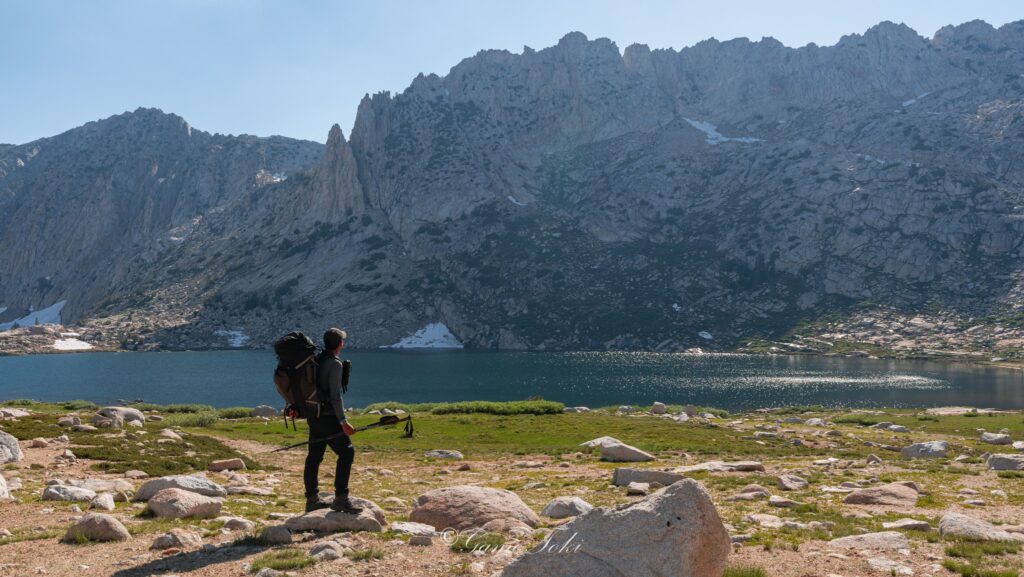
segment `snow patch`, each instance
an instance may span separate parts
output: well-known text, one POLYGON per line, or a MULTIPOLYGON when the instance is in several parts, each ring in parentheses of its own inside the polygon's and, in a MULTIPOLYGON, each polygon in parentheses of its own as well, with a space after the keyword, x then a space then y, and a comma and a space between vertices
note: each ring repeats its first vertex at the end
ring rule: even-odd
POLYGON ((703 121, 685 119, 692 127, 705 133, 706 137, 706 144, 715 145, 725 142, 731 141, 745 143, 754 143, 761 142, 762 139, 751 137, 727 137, 718 132, 713 124, 703 121))
POLYGON ((430 323, 423 328, 393 344, 380 347, 381 348, 412 349, 462 349, 463 345, 451 332, 444 323, 430 323))
POLYGON ((218 330, 213 334, 226 338, 230 347, 237 348, 244 346, 246 342, 250 340, 250 337, 240 330, 218 330))
POLYGON ((704 331, 700 331, 697 335, 706 340, 710 340, 714 338, 713 336, 710 332, 704 331))
POLYGON ((4 307, 0 306, 0 314, 4 313, 7 309, 7 307, 4 307))
POLYGON ((672 306, 673 311, 678 312, 682 310, 682 306, 677 303, 674 303, 670 306, 672 306))
POLYGON ((902 103, 902 107, 908 107, 913 105, 923 98, 929 95, 931 92, 926 92, 921 94, 915 98, 912 98, 903 102, 902 103))
MULTIPOLYGON (((76 338, 63 338, 55 341, 52 346, 54 349, 64 351, 76 351, 89 350, 93 348, 91 344, 76 338)), ((61 333, 63 335, 68 333, 61 333)))
POLYGON ((507 199, 515 205, 518 206, 526 206, 526 204, 520 201, 519 201, 511 195, 507 195, 507 199))
POLYGON ((10 330, 16 324, 20 327, 32 326, 38 324, 61 324, 61 311, 66 304, 67 300, 62 300, 46 308, 36 311, 32 311, 28 315, 7 323, 0 323, 0 331, 10 330))

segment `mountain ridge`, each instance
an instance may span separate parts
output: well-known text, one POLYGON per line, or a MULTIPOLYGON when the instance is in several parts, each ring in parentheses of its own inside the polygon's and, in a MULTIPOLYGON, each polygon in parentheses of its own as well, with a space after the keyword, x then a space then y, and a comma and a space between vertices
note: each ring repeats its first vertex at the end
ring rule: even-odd
MULTIPOLYGON (((168 138, 167 163, 184 154, 190 161, 176 166, 196 180, 162 201, 137 161, 129 163, 150 204, 122 204, 142 249, 118 252, 97 244, 111 278, 97 289, 88 281, 37 276, 35 258, 53 269, 83 260, 80 252, 23 249, 0 252, 0 307, 0 321, 69 295, 68 321, 87 316, 122 343, 145 347, 215 346, 218 331, 243 330, 260 347, 285 328, 344 324, 358 347, 391 344, 431 323, 442 322, 469 348, 678 350, 691 345, 732 348, 752 337, 778 337, 809 318, 857 312, 868 301, 912 315, 931 306, 963 319, 1014 317, 1024 228, 1020 203, 1024 176, 1014 153, 1022 139, 1024 31, 1024 20, 997 28, 973 22, 941 29, 929 40, 903 25, 884 23, 828 46, 786 47, 774 39, 705 41, 679 51, 632 45, 621 51, 613 41, 571 33, 542 50, 477 52, 441 76, 420 74, 402 93, 380 92, 363 98, 349 137, 335 124, 323 146, 286 139, 183 135, 179 119, 156 131, 168 138)), ((26 145, 0 149, 0 238, 16 244, 32 234, 10 208, 16 195, 65 192, 68 181, 95 171, 110 182, 125 174, 130 150, 61 172, 15 174, 12 151, 29 152, 26 145)), ((69 230, 81 210, 53 208, 58 229, 69 230)))

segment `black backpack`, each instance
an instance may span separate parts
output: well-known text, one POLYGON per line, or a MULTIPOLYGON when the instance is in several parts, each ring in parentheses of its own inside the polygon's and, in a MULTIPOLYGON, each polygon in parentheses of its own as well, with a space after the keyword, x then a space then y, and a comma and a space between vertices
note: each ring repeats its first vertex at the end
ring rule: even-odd
POLYGON ((274 372, 274 383, 278 392, 288 405, 296 410, 301 418, 319 417, 323 403, 322 396, 317 385, 317 348, 313 341, 300 332, 291 332, 274 342, 274 350, 279 362, 274 372))

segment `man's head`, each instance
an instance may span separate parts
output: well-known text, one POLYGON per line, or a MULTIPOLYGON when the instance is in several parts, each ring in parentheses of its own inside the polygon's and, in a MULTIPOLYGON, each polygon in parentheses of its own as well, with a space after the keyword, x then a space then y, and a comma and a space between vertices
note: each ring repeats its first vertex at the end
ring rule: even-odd
POLYGON ((335 353, 341 350, 347 337, 346 332, 337 328, 330 328, 323 334, 324 349, 335 353))

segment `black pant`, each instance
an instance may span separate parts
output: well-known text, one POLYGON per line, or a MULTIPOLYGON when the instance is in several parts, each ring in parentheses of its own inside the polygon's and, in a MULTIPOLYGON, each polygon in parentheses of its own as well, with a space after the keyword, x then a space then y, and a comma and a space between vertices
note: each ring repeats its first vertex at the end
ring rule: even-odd
MULTIPOLYGON (((308 453, 305 461, 304 474, 305 493, 307 497, 315 497, 318 493, 319 484, 318 479, 319 468, 328 445, 338 457, 334 482, 336 494, 347 495, 350 475, 355 453, 351 440, 347 435, 343 434, 326 442, 313 443, 308 446, 308 453)), ((335 415, 322 415, 318 417, 307 418, 310 439, 325 438, 342 432, 341 426, 335 415)))

